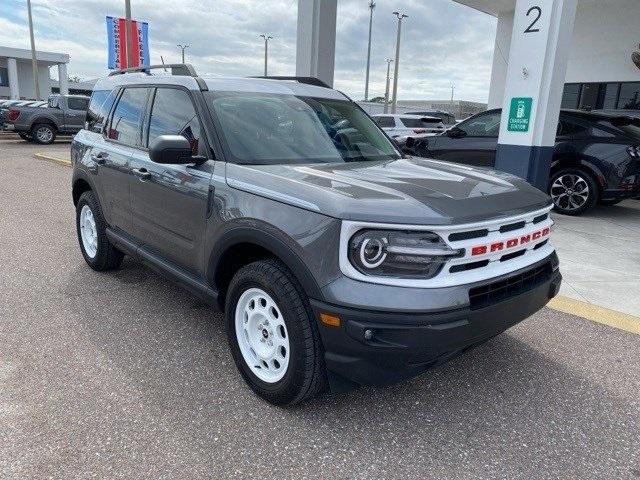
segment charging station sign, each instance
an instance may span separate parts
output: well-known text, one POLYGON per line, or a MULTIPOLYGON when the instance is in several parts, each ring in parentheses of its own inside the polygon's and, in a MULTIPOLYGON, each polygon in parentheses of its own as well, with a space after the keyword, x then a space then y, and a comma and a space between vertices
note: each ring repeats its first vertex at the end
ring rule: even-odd
POLYGON ((515 97, 511 99, 509 112, 507 129, 511 132, 528 132, 530 122, 532 106, 533 101, 531 97, 515 97))

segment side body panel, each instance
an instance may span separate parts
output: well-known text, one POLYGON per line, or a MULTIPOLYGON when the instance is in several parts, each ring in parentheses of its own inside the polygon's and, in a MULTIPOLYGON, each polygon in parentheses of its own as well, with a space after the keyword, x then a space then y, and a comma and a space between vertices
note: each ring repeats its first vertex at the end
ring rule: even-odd
POLYGON ((213 169, 213 162, 209 161, 198 167, 183 165, 168 165, 156 164, 150 160, 147 152, 139 150, 132 154, 132 168, 138 170, 145 169, 149 175, 146 179, 134 174, 130 178, 130 182, 133 235, 146 247, 193 273, 202 275, 203 255, 203 242, 209 193, 209 184, 213 169))

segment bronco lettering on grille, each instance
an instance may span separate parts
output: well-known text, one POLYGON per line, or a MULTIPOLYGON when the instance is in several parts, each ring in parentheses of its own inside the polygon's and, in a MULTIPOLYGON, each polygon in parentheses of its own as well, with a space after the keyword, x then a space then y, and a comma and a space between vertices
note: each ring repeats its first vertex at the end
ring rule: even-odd
POLYGON ((515 247, 525 245, 532 241, 536 241, 542 239, 550 234, 550 227, 546 227, 542 229, 528 234, 502 241, 494 242, 490 244, 483 245, 472 247, 471 252, 471 256, 476 256, 514 248, 515 247))

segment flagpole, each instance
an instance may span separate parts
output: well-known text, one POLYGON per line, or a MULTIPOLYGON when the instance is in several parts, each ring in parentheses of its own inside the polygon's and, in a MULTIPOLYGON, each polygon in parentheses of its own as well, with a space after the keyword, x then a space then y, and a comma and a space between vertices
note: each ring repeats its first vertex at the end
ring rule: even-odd
POLYGON ((131 29, 131 5, 130 0, 125 0, 125 37, 126 53, 127 63, 126 67, 132 67, 134 64, 134 54, 132 46, 131 29))

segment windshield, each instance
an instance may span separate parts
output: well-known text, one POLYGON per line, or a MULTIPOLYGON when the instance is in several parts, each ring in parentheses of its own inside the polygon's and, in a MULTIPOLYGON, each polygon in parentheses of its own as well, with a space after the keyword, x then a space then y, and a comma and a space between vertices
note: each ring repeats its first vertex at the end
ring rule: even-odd
POLYGON ((251 93, 231 93, 209 92, 208 102, 219 124, 227 148, 235 163, 258 164, 327 163, 394 159, 401 156, 388 139, 365 113, 350 101, 282 95, 251 93))

